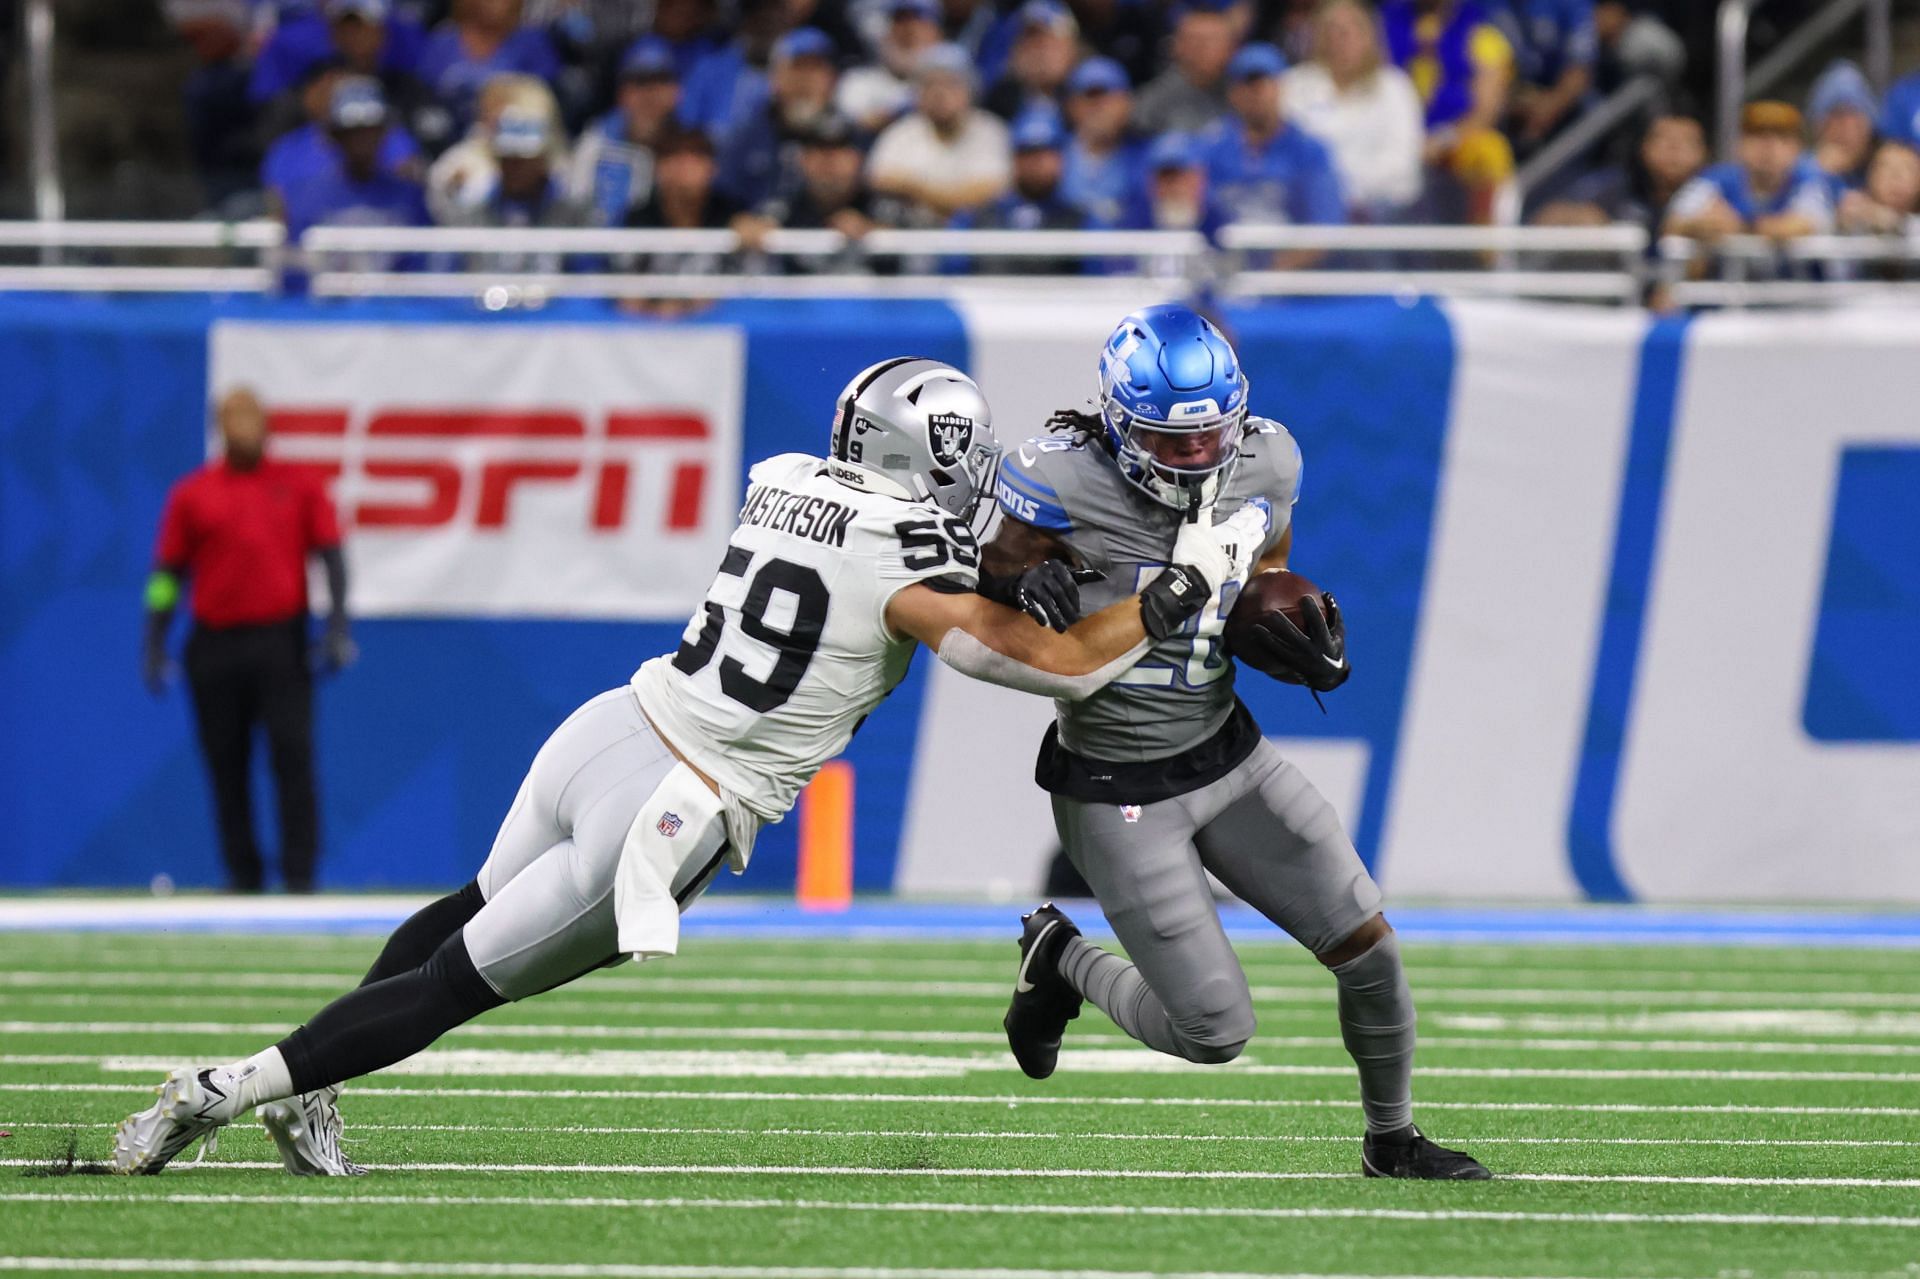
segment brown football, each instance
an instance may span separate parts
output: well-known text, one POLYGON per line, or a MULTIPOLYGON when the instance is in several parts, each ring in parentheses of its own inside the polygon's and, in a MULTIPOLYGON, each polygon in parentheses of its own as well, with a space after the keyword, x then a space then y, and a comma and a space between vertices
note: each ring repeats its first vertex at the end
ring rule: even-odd
POLYGON ((1230 652, 1237 652, 1247 630, 1272 613, 1283 613, 1294 625, 1304 627, 1299 605, 1305 597, 1321 595, 1321 589, 1303 575, 1284 570, 1260 573, 1249 579, 1237 598, 1225 624, 1224 638, 1230 652))

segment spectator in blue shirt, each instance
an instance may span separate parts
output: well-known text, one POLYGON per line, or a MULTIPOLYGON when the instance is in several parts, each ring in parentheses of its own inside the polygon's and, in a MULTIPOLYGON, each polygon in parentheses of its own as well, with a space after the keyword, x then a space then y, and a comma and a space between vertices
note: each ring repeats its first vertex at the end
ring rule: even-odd
POLYGON ((832 40, 816 28, 801 28, 782 37, 774 47, 770 63, 767 90, 751 112, 726 134, 719 148, 717 185, 745 207, 757 208, 777 190, 796 182, 800 135, 831 106, 837 77, 832 40))
POLYGON ((1028 0, 1012 15, 1018 29, 1003 73, 991 79, 992 86, 981 105, 1010 121, 1028 110, 1043 107, 1057 109, 1059 97, 1079 57, 1078 26, 1073 14, 1061 0, 1028 0))
POLYGON ((1880 129, 1883 136, 1912 148, 1920 148, 1920 71, 1916 71, 1895 82, 1888 91, 1883 106, 1880 129))
POLYGON ((427 38, 417 25, 390 13, 388 0, 327 0, 323 8, 291 18, 279 25, 256 57, 249 92, 255 102, 264 104, 296 90, 317 64, 337 61, 356 73, 383 77, 393 74, 415 74, 427 38))
POLYGON ((680 91, 679 75, 672 48, 661 38, 647 35, 634 42, 621 61, 614 109, 586 130, 574 152, 569 184, 571 194, 591 207, 599 225, 620 225, 631 211, 651 199, 656 145, 665 131, 676 126, 680 91))
MULTIPOLYGON (((1160 135, 1149 147, 1143 167, 1143 178, 1121 219, 1122 229, 1196 230, 1216 244, 1219 231, 1229 220, 1226 211, 1208 189, 1206 149, 1194 135, 1176 132, 1160 135)), ((1145 272, 1159 274, 1184 273, 1185 262, 1169 262, 1164 272, 1153 262, 1142 263, 1145 272)))
POLYGON ((684 120, 722 140, 764 102, 767 93, 769 65, 775 43, 786 29, 785 0, 743 0, 739 7, 738 33, 729 44, 701 58, 686 75, 681 113, 684 120))
POLYGON ((674 52, 683 86, 688 83, 699 63, 724 49, 725 25, 716 21, 714 0, 655 0, 651 33, 664 39, 674 52))
POLYGON ((1132 95, 1130 79, 1121 64, 1111 58, 1093 57, 1080 63, 1066 85, 1065 115, 1072 134, 1065 148, 1062 190, 1067 199, 1085 209, 1099 224, 1116 226, 1140 180, 1144 145, 1131 134, 1132 95))
POLYGON ((1807 116, 1812 130, 1814 163, 1828 176, 1836 204, 1847 190, 1862 187, 1874 146, 1879 107, 1871 87, 1862 71, 1851 62, 1843 60, 1835 62, 1815 83, 1808 99, 1807 116))
POLYGON ((474 120, 479 89, 491 78, 502 73, 528 74, 553 85, 561 69, 557 54, 546 32, 521 26, 522 0, 456 0, 452 16, 429 34, 417 72, 441 106, 453 116, 449 137, 464 134, 474 120))
POLYGON ((1831 231, 1835 214, 1830 185, 1803 149, 1801 112, 1787 102, 1751 102, 1743 109, 1737 162, 1711 166, 1684 186, 1670 202, 1664 232, 1709 241, 1745 232, 1782 240, 1831 231))
MULTIPOLYGON (((953 227, 1020 230, 1080 230, 1090 225, 1087 212, 1066 198, 1061 189, 1066 131, 1056 110, 1045 105, 1028 110, 1013 122, 1010 131, 1014 155, 1012 188, 984 205, 955 215, 953 227)), ((1078 274, 1091 263, 1086 258, 1009 257, 976 259, 972 269, 983 274, 1078 274)))
MULTIPOLYGON (((1258 43, 1245 46, 1235 55, 1228 69, 1228 100, 1233 114, 1211 132, 1208 160, 1211 187, 1234 221, 1259 224, 1338 224, 1346 222, 1345 202, 1332 159, 1324 144, 1290 123, 1283 114, 1280 76, 1286 66, 1284 57, 1274 45, 1258 43)), ((1276 265, 1283 268, 1305 265, 1314 255, 1282 254, 1276 265)))
POLYGON ((1522 145, 1542 142, 1576 112, 1592 88, 1598 48, 1592 0, 1506 0, 1499 24, 1506 30, 1515 51, 1517 78, 1511 101, 1515 131, 1522 145))
MULTIPOLYGON (((331 137, 341 160, 336 170, 315 172, 286 190, 282 212, 290 238, 297 238, 311 227, 320 225, 419 226, 429 222, 420 184, 381 169, 380 154, 388 123, 388 110, 377 82, 365 77, 346 77, 334 88, 329 111, 331 137)), ((366 264, 368 269, 385 269, 388 261, 366 264)))
MULTIPOLYGON (((320 65, 311 71, 299 94, 311 121, 282 135, 268 149, 261 166, 261 184, 272 197, 284 202, 287 191, 317 177, 337 175, 342 167, 341 153, 331 134, 330 111, 332 95, 345 74, 336 67, 320 65)), ((401 178, 418 178, 420 163, 419 147, 404 127, 389 119, 383 132, 376 162, 382 170, 401 178)))

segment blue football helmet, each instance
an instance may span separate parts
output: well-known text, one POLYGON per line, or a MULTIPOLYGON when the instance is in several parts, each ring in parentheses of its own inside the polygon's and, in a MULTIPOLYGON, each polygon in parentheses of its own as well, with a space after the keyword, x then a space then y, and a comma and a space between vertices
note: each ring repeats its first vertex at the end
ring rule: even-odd
POLYGON ((1126 316, 1107 341, 1100 364, 1100 407, 1106 438, 1126 479, 1158 502, 1180 510, 1224 484, 1237 460, 1248 407, 1248 382, 1230 343, 1213 324, 1185 305, 1163 303, 1126 316))

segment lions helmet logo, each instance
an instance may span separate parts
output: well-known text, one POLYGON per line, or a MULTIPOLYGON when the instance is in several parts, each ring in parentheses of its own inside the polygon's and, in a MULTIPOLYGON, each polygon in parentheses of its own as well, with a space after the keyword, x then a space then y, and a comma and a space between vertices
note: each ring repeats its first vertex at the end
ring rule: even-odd
POLYGON ((973 439, 974 425, 971 419, 957 414, 941 413, 929 415, 930 441, 934 458, 941 465, 951 467, 960 465, 962 459, 970 449, 973 439))

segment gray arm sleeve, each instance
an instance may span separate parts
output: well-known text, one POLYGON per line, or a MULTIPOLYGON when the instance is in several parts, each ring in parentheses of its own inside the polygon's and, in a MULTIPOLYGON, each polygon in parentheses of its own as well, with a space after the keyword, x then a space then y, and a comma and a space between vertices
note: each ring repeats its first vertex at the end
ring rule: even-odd
POLYGON ((1000 653, 959 627, 954 627, 942 640, 937 653, 940 660, 969 677, 1054 699, 1077 702, 1088 698, 1133 666, 1148 650, 1151 641, 1144 639, 1125 653, 1089 674, 1075 676, 1060 675, 1040 670, 1000 653))

